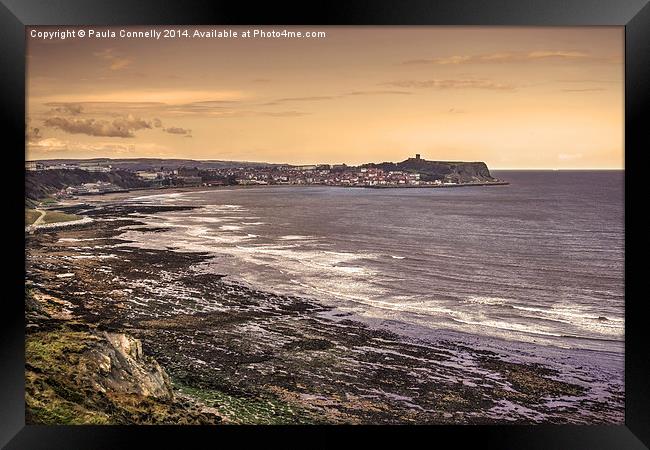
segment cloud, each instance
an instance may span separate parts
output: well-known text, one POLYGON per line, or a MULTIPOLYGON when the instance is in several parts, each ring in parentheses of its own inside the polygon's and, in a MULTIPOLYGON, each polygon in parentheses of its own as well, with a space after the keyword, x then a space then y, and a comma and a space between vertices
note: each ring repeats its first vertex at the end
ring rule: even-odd
POLYGON ((54 90, 52 95, 46 96, 38 99, 44 103, 92 103, 97 104, 104 103, 142 105, 151 104, 176 105, 208 101, 213 102, 242 100, 250 95, 242 91, 232 90, 180 89, 164 89, 152 88, 150 89, 135 89, 100 91, 84 94, 58 94, 54 90))
POLYGON ((470 57, 466 56, 452 56, 444 58, 420 59, 416 59, 403 61, 401 64, 406 65, 413 65, 436 64, 459 64, 468 61, 470 57))
POLYGON ((234 111, 232 107, 239 104, 239 102, 235 100, 210 100, 208 101, 200 101, 178 104, 172 104, 163 106, 162 109, 164 112, 182 115, 188 114, 215 115, 222 115, 234 111))
POLYGON ((59 103, 51 106, 55 106, 51 111, 56 113, 65 114, 78 115, 82 113, 83 109, 82 105, 78 103, 59 103))
POLYGON ((331 100, 340 96, 307 96, 305 97, 290 97, 280 98, 270 102, 263 104, 267 106, 276 105, 288 102, 311 102, 316 101, 331 100))
POLYGON ((576 60, 598 62, 613 62, 620 61, 616 58, 611 58, 593 57, 588 53, 583 51, 567 50, 537 50, 539 51, 521 52, 505 52, 471 55, 456 55, 445 57, 441 57, 426 59, 416 59, 404 61, 401 64, 408 65, 420 65, 425 64, 448 65, 473 64, 534 62, 543 61, 574 61, 576 60))
POLYGON ((109 48, 99 52, 94 53, 94 57, 95 56, 108 61, 109 65, 108 68, 113 71, 120 70, 126 67, 131 64, 132 60, 128 58, 124 57, 117 53, 112 49, 109 48))
MULTIPOLYGON (((173 116, 181 116, 194 115, 218 117, 227 116, 239 116, 243 115, 237 108, 241 103, 236 100, 208 100, 204 101, 175 103, 131 101, 96 101, 66 102, 48 102, 43 105, 55 108, 51 112, 62 112, 70 105, 77 105, 83 109, 83 113, 87 116, 93 116, 97 118, 116 117, 121 117, 126 113, 131 112, 140 116, 158 116, 162 115, 173 116)), ((153 118, 151 124, 155 128, 163 128, 161 118, 153 118)))
POLYGON ((577 51, 561 51, 536 51, 530 52, 525 55, 525 59, 532 60, 546 59, 550 58, 557 59, 581 59, 590 58, 590 56, 587 52, 577 51))
POLYGON ((410 92, 393 90, 370 90, 366 91, 353 91, 335 95, 319 96, 293 97, 280 98, 262 105, 265 106, 270 106, 290 102, 303 102, 322 101, 338 99, 353 96, 380 95, 407 95, 411 94, 410 92))
POLYGON ((490 80, 480 79, 433 79, 431 80, 404 80, 381 83, 384 85, 406 88, 423 88, 446 89, 479 89, 502 90, 514 90, 515 86, 510 84, 498 83, 490 80))
POLYGON ((371 90, 367 91, 354 91, 341 95, 344 96, 355 96, 376 95, 411 95, 412 93, 407 91, 387 90, 371 90))
POLYGON ((562 83, 577 83, 584 84, 591 83, 602 84, 617 83, 621 83, 623 80, 607 79, 587 79, 582 78, 578 79, 566 79, 556 80, 557 82, 562 83))
MULTIPOLYGON (((62 111, 70 105, 78 105, 83 108, 83 113, 87 116, 93 116, 98 119, 103 119, 109 116, 121 118, 125 112, 131 111, 141 116, 165 115, 169 117, 174 116, 196 116, 218 118, 228 118, 258 116, 281 117, 295 117, 302 116, 309 113, 292 110, 271 112, 253 109, 244 109, 241 102, 237 100, 206 100, 187 103, 171 104, 156 102, 80 102, 76 103, 64 102, 54 102, 44 103, 48 107, 58 108, 62 111)), ((159 117, 154 117, 148 122, 149 128, 164 128, 163 122, 159 117)), ((60 117, 53 121, 48 122, 50 126, 60 125, 69 129, 70 125, 62 125, 60 117)))
POLYGON ((580 89, 562 89, 563 92, 572 92, 576 93, 585 92, 592 92, 605 91, 605 89, 601 88, 584 88, 580 89))
POLYGON ((145 120, 128 115, 130 116, 115 119, 111 121, 103 120, 96 120, 91 118, 85 119, 71 119, 63 117, 52 117, 47 119, 43 122, 46 127, 59 129, 67 133, 76 134, 85 134, 91 136, 114 137, 130 138, 135 136, 134 132, 138 130, 151 128, 151 124, 145 120))
POLYGON ((29 144, 28 150, 31 152, 37 152, 42 154, 47 153, 72 152, 71 151, 97 154, 104 155, 107 153, 123 155, 131 153, 135 151, 135 146, 131 145, 119 144, 106 142, 102 142, 89 144, 90 143, 72 142, 55 138, 47 138, 34 143, 29 144))
POLYGON ((78 114, 85 113, 89 114, 94 113, 103 113, 118 110, 143 110, 161 108, 167 105, 160 102, 135 102, 131 101, 127 102, 103 101, 79 101, 75 102, 46 102, 44 105, 52 108, 52 112, 63 113, 68 113, 75 114, 74 111, 78 109, 78 114))
POLYGON ((27 125, 26 128, 25 137, 28 143, 37 142, 44 138, 40 135, 40 129, 36 127, 34 127, 27 125))
POLYGON ((191 131, 192 130, 179 127, 166 127, 168 128, 163 128, 163 132, 164 131, 171 134, 186 135, 191 136, 191 131))
POLYGON ((146 154, 151 156, 170 157, 177 156, 177 150, 154 142, 120 143, 103 141, 88 143, 55 138, 48 138, 35 143, 28 145, 27 149, 32 159, 42 159, 55 156, 60 157, 73 157, 93 155, 97 156, 132 157, 137 153, 139 155, 146 154))
POLYGON ((252 114, 257 115, 267 116, 274 117, 299 117, 303 116, 308 115, 308 113, 297 111, 279 111, 277 112, 252 112, 252 114))

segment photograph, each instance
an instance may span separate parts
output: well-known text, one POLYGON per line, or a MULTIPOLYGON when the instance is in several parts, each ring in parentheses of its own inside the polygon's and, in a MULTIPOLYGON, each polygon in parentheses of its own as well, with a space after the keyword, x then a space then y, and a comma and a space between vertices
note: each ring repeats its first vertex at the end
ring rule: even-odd
POLYGON ((26 425, 624 425, 626 416, 625 315, 625 26, 125 25, 36 25, 25 27, 25 298, 24 397, 26 425))

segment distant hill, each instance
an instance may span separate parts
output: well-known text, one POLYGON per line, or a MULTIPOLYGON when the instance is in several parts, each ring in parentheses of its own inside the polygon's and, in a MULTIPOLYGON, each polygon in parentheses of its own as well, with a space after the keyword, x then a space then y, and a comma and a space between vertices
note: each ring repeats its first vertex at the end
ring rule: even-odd
POLYGON ((204 170, 222 168, 251 167, 262 167, 273 166, 277 164, 255 162, 212 160, 172 159, 154 158, 128 158, 122 159, 100 158, 92 159, 64 159, 38 160, 38 162, 48 165, 55 164, 79 164, 107 166, 112 166, 113 169, 122 169, 135 171, 144 170, 160 170, 161 166, 168 170, 173 170, 183 167, 190 167, 204 170))
POLYGON ((497 181, 491 175, 487 166, 484 162, 466 162, 444 161, 430 161, 419 158, 408 158, 407 160, 397 163, 389 162, 364 164, 360 167, 372 167, 379 168, 385 171, 401 171, 419 173, 423 181, 433 181, 438 180, 450 182, 466 183, 475 182, 486 182, 497 181))

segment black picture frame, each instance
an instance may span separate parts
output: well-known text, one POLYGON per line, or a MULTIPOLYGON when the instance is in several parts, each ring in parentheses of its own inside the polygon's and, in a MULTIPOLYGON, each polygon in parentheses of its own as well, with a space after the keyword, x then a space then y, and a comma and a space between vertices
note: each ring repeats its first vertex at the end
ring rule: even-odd
POLYGON ((390 440, 399 445, 406 436, 431 444, 470 445, 504 449, 579 448, 592 449, 640 449, 650 447, 650 381, 647 319, 643 312, 647 297, 631 295, 641 285, 643 267, 630 263, 642 257, 641 232, 634 231, 632 220, 642 221, 642 210, 632 210, 632 200, 643 179, 641 158, 648 147, 648 134, 643 121, 649 108, 650 66, 650 6, 647 0, 604 1, 600 0, 473 0, 414 0, 395 2, 389 0, 286 3, 267 2, 257 5, 246 2, 187 0, 171 2, 160 0, 129 1, 85 0, 0 0, 0 89, 3 106, 0 111, 6 129, 3 144, 5 192, 12 198, 5 200, 5 210, 10 219, 6 233, 4 300, 0 314, 2 339, 0 345, 0 444, 9 449, 66 448, 124 448, 133 445, 189 447, 200 438, 212 446, 225 445, 224 437, 235 438, 239 444, 261 433, 286 444, 319 432, 318 441, 304 441, 310 445, 325 446, 365 431, 364 438, 390 440), (572 425, 502 426, 332 427, 256 427, 253 434, 251 427, 171 427, 25 426, 24 389, 24 304, 24 247, 18 236, 24 236, 23 207, 24 201, 25 27, 32 25, 141 25, 145 24, 312 25, 491 25, 524 26, 583 26, 612 25, 625 27, 625 178, 626 255, 625 426, 572 425))

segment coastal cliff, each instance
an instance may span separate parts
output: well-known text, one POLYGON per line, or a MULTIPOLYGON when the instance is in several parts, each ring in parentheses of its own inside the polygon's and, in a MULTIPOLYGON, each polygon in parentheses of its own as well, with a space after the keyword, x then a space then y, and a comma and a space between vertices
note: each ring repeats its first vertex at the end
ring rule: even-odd
POLYGON ((117 170, 110 172, 94 172, 78 169, 49 169, 51 170, 29 171, 26 172, 25 181, 25 194, 26 200, 36 200, 44 198, 59 190, 69 186, 79 185, 86 183, 107 182, 126 189, 147 187, 147 183, 137 177, 135 173, 123 170, 117 170))
POLYGON ((222 420, 215 410, 181 394, 175 394, 170 377, 155 359, 143 354, 141 341, 125 333, 102 331, 72 316, 67 302, 48 295, 36 294, 28 291, 26 297, 26 315, 27 319, 25 385, 26 415, 27 424, 216 424, 222 420))
POLYGON ((361 167, 372 167, 381 169, 386 172, 391 171, 402 171, 415 173, 419 173, 422 181, 434 181, 439 180, 444 182, 457 183, 475 183, 496 182, 498 180, 492 176, 485 162, 461 162, 439 161, 430 161, 415 157, 397 163, 389 162, 367 164, 361 167))

